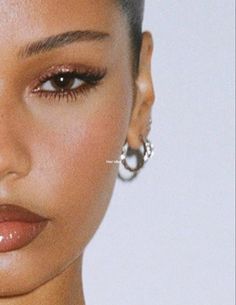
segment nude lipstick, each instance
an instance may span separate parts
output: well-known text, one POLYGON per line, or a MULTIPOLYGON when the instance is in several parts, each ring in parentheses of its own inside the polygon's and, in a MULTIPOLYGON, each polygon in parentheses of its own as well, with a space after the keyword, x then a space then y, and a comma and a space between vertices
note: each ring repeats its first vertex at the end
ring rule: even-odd
POLYGON ((48 219, 42 217, 28 210, 17 205, 2 204, 0 207, 0 253, 3 252, 13 251, 14 250, 19 249, 27 245, 37 237, 43 230, 48 223, 48 219))

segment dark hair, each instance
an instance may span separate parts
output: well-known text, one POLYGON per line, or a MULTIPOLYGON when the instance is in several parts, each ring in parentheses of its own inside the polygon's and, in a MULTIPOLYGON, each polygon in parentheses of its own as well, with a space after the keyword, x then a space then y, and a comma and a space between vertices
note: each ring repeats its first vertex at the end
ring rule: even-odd
POLYGON ((139 63, 139 58, 141 46, 142 38, 142 27, 144 8, 144 4, 145 0, 118 0, 119 4, 123 10, 126 15, 128 20, 130 33, 132 50, 133 60, 134 70, 136 71, 138 67, 139 63))

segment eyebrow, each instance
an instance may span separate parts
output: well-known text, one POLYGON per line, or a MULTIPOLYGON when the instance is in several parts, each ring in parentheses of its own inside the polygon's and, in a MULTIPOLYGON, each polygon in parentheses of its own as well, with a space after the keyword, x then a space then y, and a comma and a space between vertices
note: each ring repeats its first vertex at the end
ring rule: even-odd
POLYGON ((21 58, 25 58, 42 53, 47 52, 55 48, 63 47, 69 44, 71 44, 75 42, 84 41, 101 41, 111 36, 108 33, 95 31, 90 31, 86 30, 88 31, 70 31, 63 33, 51 36, 34 42, 32 42, 21 48, 18 53, 18 57, 21 58))

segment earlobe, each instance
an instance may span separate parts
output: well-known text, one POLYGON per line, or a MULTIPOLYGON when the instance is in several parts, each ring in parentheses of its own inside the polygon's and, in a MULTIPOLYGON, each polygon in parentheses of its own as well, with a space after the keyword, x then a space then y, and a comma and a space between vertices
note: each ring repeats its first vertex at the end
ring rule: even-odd
POLYGON ((151 63, 153 48, 153 42, 151 34, 148 32, 144 32, 142 38, 142 45, 140 55, 140 59, 138 73, 135 83, 136 85, 136 90, 135 105, 131 117, 131 119, 127 137, 127 141, 130 147, 134 149, 138 149, 142 145, 142 141, 140 140, 142 137, 146 138, 150 130, 150 121, 152 108, 155 98, 152 80, 151 69, 151 63))

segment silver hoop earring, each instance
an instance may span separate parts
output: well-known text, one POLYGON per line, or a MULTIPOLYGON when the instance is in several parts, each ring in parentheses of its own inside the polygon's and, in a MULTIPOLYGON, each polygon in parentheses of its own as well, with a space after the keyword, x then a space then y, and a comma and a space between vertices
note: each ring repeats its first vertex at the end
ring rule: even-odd
POLYGON ((119 171, 118 176, 122 181, 130 181, 134 179, 138 174, 141 169, 149 159, 153 156, 154 152, 154 147, 151 142, 150 140, 146 139, 144 140, 142 136, 141 139, 143 148, 143 152, 139 149, 135 150, 129 147, 127 141, 123 147, 120 159, 123 166, 126 169, 133 174, 129 177, 131 178, 127 178, 123 177, 119 171), (136 161, 136 164, 133 168, 130 164, 129 166, 127 159, 130 157, 135 157, 136 161))

